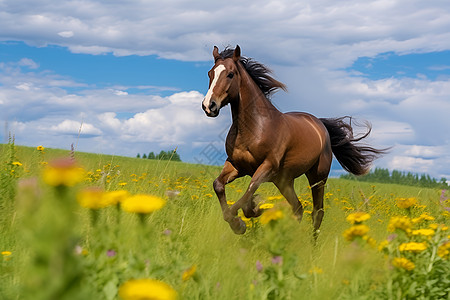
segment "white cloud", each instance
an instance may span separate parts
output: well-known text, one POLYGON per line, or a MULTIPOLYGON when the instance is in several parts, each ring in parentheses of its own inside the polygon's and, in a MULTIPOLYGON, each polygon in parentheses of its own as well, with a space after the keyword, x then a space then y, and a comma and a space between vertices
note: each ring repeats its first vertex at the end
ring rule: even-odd
MULTIPOLYGON (((331 0, 317 1, 239 1, 235 0, 218 2, 204 1, 189 2, 177 0, 158 3, 153 1, 124 2, 87 0, 83 2, 14 0, 5 0, 0 3, 0 40, 19 40, 35 46, 60 45, 75 53, 129 55, 157 55, 163 58, 192 61, 211 60, 212 46, 241 45, 244 54, 255 58, 274 69, 279 78, 288 85, 289 93, 276 94, 273 101, 282 111, 295 110, 308 111, 320 117, 353 116, 371 121, 374 126, 370 142, 383 147, 395 145, 394 152, 376 163, 393 168, 424 170, 432 174, 449 176, 450 154, 450 137, 448 115, 450 108, 450 79, 444 78, 433 81, 425 77, 372 80, 344 72, 358 57, 378 55, 387 52, 402 54, 450 50, 450 3, 427 1, 335 1, 331 0)), ((156 146, 182 144, 191 149, 217 139, 218 132, 229 125, 229 108, 224 108, 219 119, 207 119, 200 108, 202 95, 198 92, 174 92, 169 98, 153 95, 154 87, 122 86, 104 88, 86 85, 69 78, 46 71, 39 72, 39 62, 25 58, 15 64, 0 63, 0 117, 16 121, 14 126, 33 142, 39 133, 51 143, 67 143, 78 130, 81 120, 85 120, 84 130, 96 143, 79 144, 90 151, 94 145, 104 152, 119 150, 129 154, 146 143, 156 146), (142 89, 143 94, 132 94, 131 88, 142 89), (58 137, 47 136, 50 128, 58 137), (122 146, 125 142, 136 147, 122 146)), ((448 70, 448 65, 444 62, 428 68, 435 71, 448 70)))

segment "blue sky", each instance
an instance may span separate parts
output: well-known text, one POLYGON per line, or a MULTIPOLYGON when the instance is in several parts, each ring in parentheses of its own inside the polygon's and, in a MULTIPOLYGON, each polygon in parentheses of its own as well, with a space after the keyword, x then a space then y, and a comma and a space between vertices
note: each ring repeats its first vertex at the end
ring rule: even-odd
MULTIPOLYGON (((272 101, 282 111, 307 111, 319 117, 334 117, 349 115, 372 122, 373 130, 368 142, 377 147, 393 147, 390 153, 375 162, 374 166, 450 178, 450 135, 448 119, 450 104, 450 4, 444 3, 404 0, 388 1, 290 1, 230 1, 219 3, 207 1, 173 1, 161 3, 136 1, 108 2, 93 0, 55 2, 48 0, 0 0, 0 120, 8 127, 0 133, 1 142, 7 141, 7 131, 14 133, 18 144, 69 149, 73 142, 79 151, 134 156, 138 153, 159 152, 177 147, 183 160, 191 162, 199 161, 206 147, 224 150, 223 132, 231 123, 229 109, 225 107, 217 119, 207 118, 200 107, 208 85, 207 73, 212 63, 212 48, 240 44, 243 55, 251 57, 269 66, 277 78, 288 86, 288 91, 275 94, 272 101)), ((334 176, 343 171, 334 163, 334 176)), ((223 157, 219 156, 213 163, 220 164, 223 157)))

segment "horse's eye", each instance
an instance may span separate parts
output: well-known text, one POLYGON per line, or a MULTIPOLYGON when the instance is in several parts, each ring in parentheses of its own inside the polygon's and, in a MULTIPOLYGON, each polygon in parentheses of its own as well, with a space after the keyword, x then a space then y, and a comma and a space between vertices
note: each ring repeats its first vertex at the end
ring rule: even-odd
POLYGON ((226 76, 231 79, 232 77, 233 79, 234 74, 235 73, 231 72, 226 76))

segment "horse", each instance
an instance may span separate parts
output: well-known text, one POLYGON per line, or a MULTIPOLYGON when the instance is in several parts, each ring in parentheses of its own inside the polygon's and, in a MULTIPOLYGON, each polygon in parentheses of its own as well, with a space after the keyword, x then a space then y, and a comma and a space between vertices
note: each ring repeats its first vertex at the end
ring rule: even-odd
POLYGON ((370 123, 366 133, 360 137, 354 137, 351 124, 345 122, 346 117, 336 118, 318 118, 306 112, 294 112, 282 113, 270 102, 270 96, 279 89, 286 90, 286 86, 272 77, 269 69, 259 62, 241 55, 241 50, 238 44, 234 49, 227 47, 220 53, 216 45, 213 50, 214 65, 208 73, 209 79, 209 88, 202 102, 202 108, 208 117, 218 117, 221 108, 230 104, 232 117, 232 124, 227 135, 225 146, 227 157, 220 175, 213 181, 213 188, 219 200, 224 219, 236 234, 244 234, 247 226, 238 215, 238 210, 242 209, 246 219, 260 216, 263 211, 256 203, 254 193, 263 182, 272 182, 289 203, 298 221, 302 221, 303 209, 294 189, 294 179, 305 174, 311 189, 313 201, 312 221, 314 234, 317 235, 324 215, 323 202, 324 190, 330 170, 333 154, 345 170, 358 176, 367 173, 373 160, 380 156, 385 151, 356 143, 369 135, 371 128, 370 123), (242 197, 232 205, 228 207, 225 191, 225 185, 240 177, 251 176, 250 184, 242 197))

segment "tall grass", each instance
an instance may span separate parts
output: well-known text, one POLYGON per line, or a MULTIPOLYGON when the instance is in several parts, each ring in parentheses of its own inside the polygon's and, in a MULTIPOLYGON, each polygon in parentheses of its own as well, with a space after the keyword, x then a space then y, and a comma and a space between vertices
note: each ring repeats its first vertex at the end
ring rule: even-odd
MULTIPOLYGON (((0 248, 2 252, 0 275, 0 299, 118 299, 119 286, 131 279, 146 278, 158 279, 168 284, 177 292, 180 299, 407 299, 421 298, 447 299, 450 290, 432 280, 449 281, 450 267, 448 258, 437 255, 437 249, 448 242, 448 230, 441 224, 449 225, 449 215, 442 205, 450 206, 447 193, 438 190, 387 184, 375 184, 336 179, 328 180, 325 198, 325 216, 317 243, 313 242, 310 218, 311 202, 310 190, 304 177, 296 180, 296 190, 305 208, 305 217, 300 225, 294 218, 287 203, 272 184, 263 184, 257 191, 264 203, 271 203, 284 216, 263 225, 259 219, 245 220, 249 228, 244 236, 235 235, 224 220, 211 184, 220 171, 219 167, 196 165, 177 162, 157 161, 78 152, 73 155, 86 172, 84 180, 76 186, 60 188, 51 186, 42 181, 42 171, 57 157, 71 157, 68 151, 19 147, 11 143, 0 146, 0 217, 1 223, 0 248), (125 190, 132 194, 150 194, 167 200, 166 206, 142 219, 115 206, 106 207, 95 212, 78 205, 76 198, 80 191, 90 187, 99 187, 103 191, 125 190), (416 269, 408 270, 392 266, 392 260, 399 252, 396 244, 417 238, 401 231, 389 232, 387 228, 392 217, 401 215, 413 219, 424 213, 433 216, 434 220, 416 224, 417 230, 436 223, 435 242, 428 240, 428 249, 420 254, 403 254, 416 263, 416 269), (368 213, 371 217, 363 223, 370 228, 368 235, 345 239, 342 232, 353 226, 346 221, 346 216, 357 211, 368 213), (408 210, 395 205, 400 198, 414 198, 417 204, 408 210), (426 278, 420 274, 421 262, 432 267, 426 278), (387 238, 391 248, 380 247, 387 238), (432 285, 429 289, 419 289, 420 285, 432 285), (432 292, 433 285, 439 289, 432 292)), ((247 187, 250 179, 244 178, 227 185, 228 201, 237 201, 247 187)))

